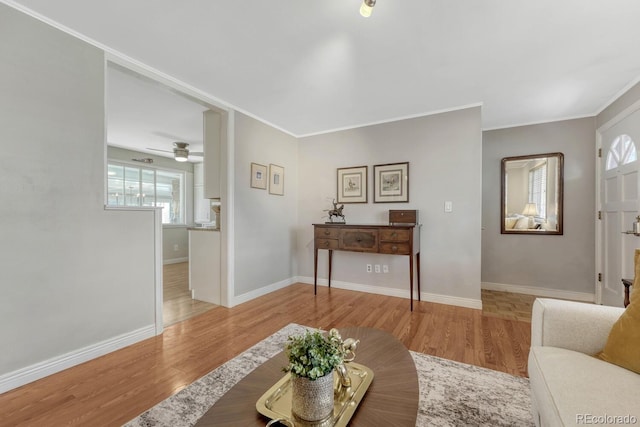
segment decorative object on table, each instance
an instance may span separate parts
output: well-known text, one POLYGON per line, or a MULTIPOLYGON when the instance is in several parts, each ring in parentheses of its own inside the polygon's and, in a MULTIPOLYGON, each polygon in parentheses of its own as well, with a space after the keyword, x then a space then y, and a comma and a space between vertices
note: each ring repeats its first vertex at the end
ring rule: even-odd
POLYGON ((269 187, 269 193, 276 195, 284 195, 284 167, 273 164, 269 164, 269 177, 270 182, 269 187))
POLYGON ((389 210, 388 215, 389 221, 389 225, 406 224, 410 224, 419 225, 418 210, 389 210))
MULTIPOLYGON (((528 378, 512 375, 410 351, 420 386, 418 419, 412 425, 511 425, 534 427, 531 412, 531 401, 528 378), (509 405, 496 405, 495 402, 509 402, 509 405)), ((238 383, 264 365, 265 361, 279 354, 288 336, 304 333, 305 326, 290 324, 269 337, 185 387, 179 392, 159 403, 127 423, 124 427, 140 427, 152 425, 162 425, 176 427, 193 427, 222 398, 238 383)), ((363 393, 361 397, 355 397, 353 403, 343 405, 347 412, 336 420, 335 426, 346 425, 352 416, 348 412, 361 411, 363 393)), ((271 419, 282 417, 286 414, 268 414, 258 409, 260 413, 271 419)), ((369 398, 369 405, 381 397, 380 393, 369 398)), ((358 364, 353 362, 348 364, 350 369, 358 364)), ((354 382, 360 381, 360 376, 354 376, 354 382)), ((258 391, 256 399, 263 401, 258 391)), ((290 395, 280 398, 290 400, 290 395)), ((357 385, 352 385, 352 390, 356 390, 357 385)), ((274 370, 281 367, 281 362, 274 370)))
POLYGON ((374 177, 374 203, 409 202, 409 162, 400 163, 373 165, 374 177))
POLYGON ((211 205, 211 209, 214 215, 215 228, 216 230, 220 230, 220 216, 221 206, 219 201, 218 199, 217 203, 211 205))
POLYGON ((294 416, 305 421, 321 421, 333 414, 334 404, 334 392, 333 371, 339 368, 338 372, 341 386, 349 387, 351 383, 347 370, 344 366, 345 360, 352 361, 355 357, 355 350, 358 342, 352 339, 344 341, 336 329, 331 329, 326 336, 318 331, 307 331, 304 335, 290 336, 285 347, 286 352, 289 363, 283 370, 291 374, 291 384, 292 390, 291 411, 294 416))
POLYGON ((337 199, 338 203, 367 203, 368 166, 359 166, 359 167, 341 168, 337 168, 337 199))
POLYGON ((251 163, 251 176, 250 185, 252 188, 265 189, 267 188, 267 166, 255 163, 251 163))
POLYGON ((337 201, 336 203, 335 198, 332 202, 333 206, 333 209, 325 210, 328 214, 329 220, 330 221, 326 223, 334 223, 333 218, 335 215, 336 219, 338 218, 342 218, 340 222, 337 219, 335 223, 344 224, 346 223, 345 217, 343 213, 344 204, 342 204, 339 208, 337 205, 337 201))

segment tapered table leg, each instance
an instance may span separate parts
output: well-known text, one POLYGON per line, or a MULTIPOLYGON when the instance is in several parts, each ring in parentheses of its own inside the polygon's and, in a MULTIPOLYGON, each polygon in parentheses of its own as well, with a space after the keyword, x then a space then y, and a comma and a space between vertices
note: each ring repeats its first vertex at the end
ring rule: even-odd
POLYGON ((317 295, 317 272, 318 254, 318 250, 316 247, 314 250, 314 295, 317 295))
POLYGON ((416 255, 416 260, 417 266, 416 264, 417 276, 417 283, 418 297, 418 301, 421 301, 421 296, 420 277, 420 253, 419 251, 416 255))
POLYGON ((332 264, 332 260, 333 250, 328 250, 329 254, 328 258, 329 264, 329 269, 328 284, 329 289, 331 286, 331 282, 332 264))
POLYGON ((410 280, 410 303, 411 311, 413 311, 413 256, 414 255, 410 254, 409 258, 410 280))

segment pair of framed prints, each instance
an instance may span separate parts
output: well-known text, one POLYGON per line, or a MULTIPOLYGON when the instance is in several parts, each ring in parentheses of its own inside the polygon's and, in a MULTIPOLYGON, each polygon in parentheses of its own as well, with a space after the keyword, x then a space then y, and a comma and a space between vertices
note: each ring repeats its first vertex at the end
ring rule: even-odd
MULTIPOLYGON (((394 203, 409 202, 409 162, 385 164, 373 165, 374 185, 374 203, 394 203)), ((359 167, 337 168, 337 203, 368 203, 368 166, 357 166, 359 167)))
POLYGON ((267 166, 256 163, 251 163, 251 178, 250 185, 252 188, 263 189, 269 189, 269 194, 280 195, 284 195, 284 167, 273 164, 269 164, 267 175, 267 166))

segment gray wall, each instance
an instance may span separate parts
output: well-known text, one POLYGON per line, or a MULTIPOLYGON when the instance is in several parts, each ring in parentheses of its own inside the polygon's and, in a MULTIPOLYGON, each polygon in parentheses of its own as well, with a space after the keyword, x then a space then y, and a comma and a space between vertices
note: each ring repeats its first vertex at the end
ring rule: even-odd
POLYGON ((235 270, 235 297, 295 277, 297 273, 295 238, 297 219, 298 179, 298 146, 297 139, 236 111, 235 116, 235 185, 234 190, 235 204, 234 208, 235 270), (269 194, 268 190, 250 188, 250 167, 251 161, 268 166, 272 163, 284 167, 284 196, 269 194))
MULTIPOLYGON (((418 209, 421 223, 421 259, 422 291, 432 299, 460 304, 478 305, 480 298, 480 250, 481 164, 482 152, 480 107, 458 111, 303 138, 300 141, 300 185, 298 233, 299 265, 300 275, 307 278, 313 277, 313 229, 311 224, 325 221, 326 212, 336 194, 336 168, 367 165, 369 169, 368 204, 346 204, 344 210, 348 223, 386 223, 389 209, 418 209), (409 161, 410 203, 373 203, 373 165, 409 161), (453 201, 453 213, 444 213, 445 200, 453 201)), ((335 255, 332 279, 355 285, 366 285, 382 293, 394 293, 408 297, 408 260, 404 257, 343 252, 335 255), (367 263, 390 265, 390 274, 365 273, 367 263)), ((327 278, 326 251, 321 251, 318 277, 327 278)))
POLYGON ((552 289, 594 294, 595 250, 595 118, 581 119, 483 132, 482 219, 483 224, 482 249, 482 282, 552 289), (564 152, 564 235, 500 235, 500 178, 501 158, 506 157, 544 153, 549 152, 564 152))
POLYGON ((640 99, 640 82, 631 88, 601 112, 596 118, 596 128, 598 128, 619 114, 625 109, 640 99))
POLYGON ((0 339, 3 349, 0 353, 0 380, 16 371, 144 328, 149 329, 154 323, 154 211, 121 212, 104 210, 105 145, 104 122, 104 59, 101 51, 0 3, 0 146, 0 175, 2 203, 0 203, 0 235, 3 243, 0 247, 0 339))

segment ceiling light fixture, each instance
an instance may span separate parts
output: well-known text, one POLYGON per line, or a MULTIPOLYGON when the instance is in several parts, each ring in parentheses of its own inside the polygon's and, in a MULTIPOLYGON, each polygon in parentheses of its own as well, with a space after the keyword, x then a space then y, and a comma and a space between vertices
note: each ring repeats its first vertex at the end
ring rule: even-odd
POLYGON ((372 13, 373 8, 376 4, 376 0, 363 0, 360 10, 360 14, 364 17, 370 17, 372 13))
POLYGON ((188 148, 188 144, 183 142, 174 142, 174 150, 173 148, 174 156, 175 160, 179 162, 187 162, 188 160, 189 152, 188 148))

